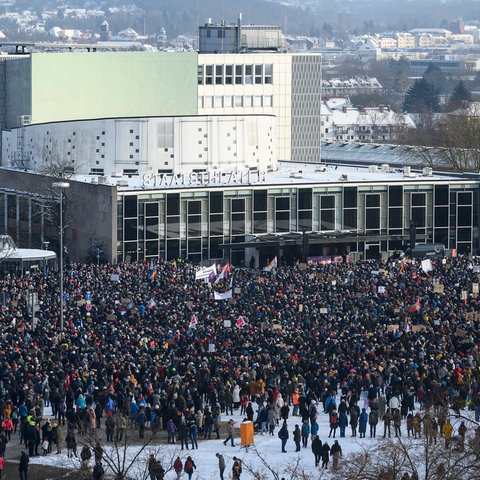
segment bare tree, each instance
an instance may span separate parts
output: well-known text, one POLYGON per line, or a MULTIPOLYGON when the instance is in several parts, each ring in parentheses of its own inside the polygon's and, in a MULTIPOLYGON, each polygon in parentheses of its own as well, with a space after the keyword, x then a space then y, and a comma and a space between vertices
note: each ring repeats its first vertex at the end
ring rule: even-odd
POLYGON ((340 465, 339 471, 333 473, 333 480, 400 480, 404 474, 415 475, 421 480, 455 480, 459 479, 472 480, 480 478, 480 470, 478 450, 472 442, 452 442, 450 447, 446 448, 442 438, 435 441, 423 434, 421 438, 401 437, 381 441, 379 448, 375 449, 370 449, 362 445, 362 451, 352 455, 340 465))
MULTIPOLYGON (((172 470, 175 459, 184 455, 180 451, 180 447, 174 448, 164 448, 164 445, 159 443, 159 434, 153 431, 146 431, 144 439, 139 439, 138 436, 134 436, 134 430, 126 429, 123 438, 119 441, 115 436, 113 442, 105 444, 95 429, 92 435, 88 434, 82 435, 82 443, 91 449, 100 446, 102 450, 102 462, 108 471, 113 474, 115 480, 127 480, 131 479, 140 480, 146 480, 149 478, 148 467, 148 460, 151 453, 161 464, 166 474, 172 470)), ((91 474, 90 468, 76 460, 74 461, 75 467, 83 476, 83 478, 87 480, 91 474)))
MULTIPOLYGON (((249 461, 245 458, 242 462, 242 467, 256 480, 280 480, 284 477, 293 480, 311 480, 312 476, 304 470, 301 456, 296 457, 284 466, 276 464, 272 464, 265 455, 257 450, 256 446, 249 446, 249 453, 252 452, 254 457, 254 461, 249 461)), ((327 471, 320 469, 314 479, 319 480, 327 476, 327 471)))

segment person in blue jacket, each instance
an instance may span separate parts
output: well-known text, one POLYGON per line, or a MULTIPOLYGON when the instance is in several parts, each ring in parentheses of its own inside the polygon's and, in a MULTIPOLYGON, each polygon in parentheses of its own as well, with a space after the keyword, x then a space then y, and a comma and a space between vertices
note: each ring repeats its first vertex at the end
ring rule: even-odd
POLYGON ((359 418, 359 428, 360 438, 365 438, 368 420, 368 415, 365 408, 362 408, 362 411, 359 418))

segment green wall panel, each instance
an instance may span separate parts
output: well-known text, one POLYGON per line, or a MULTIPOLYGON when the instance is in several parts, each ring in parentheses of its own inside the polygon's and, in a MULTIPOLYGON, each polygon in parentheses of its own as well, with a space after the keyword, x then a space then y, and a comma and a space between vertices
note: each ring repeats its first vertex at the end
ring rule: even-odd
POLYGON ((31 55, 31 110, 33 123, 79 119, 87 119, 111 117, 185 115, 197 115, 197 52, 172 53, 148 52, 70 52, 68 53, 35 53, 31 55))

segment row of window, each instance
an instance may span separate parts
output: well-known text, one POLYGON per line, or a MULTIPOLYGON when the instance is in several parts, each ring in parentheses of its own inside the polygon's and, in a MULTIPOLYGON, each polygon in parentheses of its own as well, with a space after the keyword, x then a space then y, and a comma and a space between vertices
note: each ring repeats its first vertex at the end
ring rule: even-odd
POLYGON ((253 96, 247 96, 238 95, 236 96, 210 96, 198 97, 198 108, 233 108, 240 107, 244 108, 265 107, 273 107, 273 96, 268 95, 264 96, 257 95, 253 96))
MULTIPOLYGON (((125 231, 124 240, 137 240, 137 238, 154 239, 161 237, 160 230, 165 229, 167 238, 180 238, 183 227, 188 238, 205 236, 242 235, 249 233, 247 227, 248 215, 245 209, 245 199, 232 199, 229 223, 227 230, 223 213, 211 215, 207 224, 201 213, 196 213, 200 209, 201 202, 189 202, 187 221, 182 228, 181 215, 167 215, 165 223, 162 227, 158 217, 154 218, 150 217, 145 219, 145 234, 138 235, 138 219, 126 219, 124 225, 125 231)), ((318 227, 320 231, 333 231, 341 229, 346 229, 354 231, 358 229, 358 208, 347 208, 342 211, 336 211, 334 196, 321 197, 321 208, 318 213, 318 227)), ((292 222, 297 220, 291 216, 290 197, 276 197, 275 202, 275 210, 270 221, 267 212, 257 212, 253 214, 252 233, 257 234, 267 233, 267 223, 271 223, 272 232, 285 233, 292 230, 292 222)), ((400 208, 390 207, 388 218, 388 231, 392 234, 402 234, 407 227, 405 213, 414 222, 418 232, 427 227, 427 207, 412 207, 406 212, 400 208), (399 229, 393 233, 392 229, 399 229)), ((365 207, 364 226, 366 233, 381 233, 382 213, 380 207, 365 207)), ((471 206, 457 207, 456 224, 457 228, 470 228, 473 222, 471 206)), ((312 230, 312 211, 303 210, 298 212, 298 226, 312 230)), ((448 228, 448 212, 439 212, 435 211, 435 228, 448 228), (437 218, 440 213, 447 213, 443 219, 437 218)))
POLYGON ((199 65, 197 73, 199 85, 232 85, 273 84, 273 64, 239 65, 225 65, 199 65))

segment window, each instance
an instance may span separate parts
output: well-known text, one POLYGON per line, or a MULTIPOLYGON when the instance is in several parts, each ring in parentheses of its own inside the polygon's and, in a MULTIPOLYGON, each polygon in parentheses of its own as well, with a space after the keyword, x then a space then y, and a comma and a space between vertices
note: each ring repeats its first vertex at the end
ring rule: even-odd
POLYGON ((213 85, 213 67, 212 65, 208 65, 206 66, 205 67, 205 84, 208 85, 213 85))
POLYGON ((233 65, 226 65, 225 68, 225 84, 233 84, 233 65))
POLYGON ((235 107, 242 107, 243 105, 243 97, 241 96, 235 96, 235 107))
POLYGON ((263 99, 263 106, 266 107, 272 107, 273 105, 272 96, 264 96, 263 99))
POLYGON ((254 107, 262 107, 262 96, 254 96, 253 100, 254 104, 254 107))
POLYGON ((215 68, 215 84, 219 85, 223 84, 223 65, 216 65, 215 68))
POLYGON ((239 85, 242 84, 243 84, 243 65, 236 65, 235 68, 235 84, 239 85))
POLYGON ((225 96, 224 99, 224 107, 227 108, 231 108, 233 105, 233 97, 231 96, 225 96))
POLYGON ((253 84, 253 65, 245 65, 245 84, 253 84))
POLYGON ((204 81, 204 66, 202 65, 198 65, 197 70, 197 81, 198 85, 203 85, 204 81))
POLYGON ((263 77, 262 73, 263 67, 262 65, 255 65, 255 84, 262 84, 263 77))
POLYGON ((223 97, 221 96, 215 96, 214 99, 214 104, 215 108, 222 108, 223 106, 223 97))
POLYGON ((213 97, 211 96, 207 96, 205 97, 204 98, 204 107, 207 108, 213 108, 213 97))
POLYGON ((252 107, 253 105, 253 97, 251 96, 245 96, 244 99, 244 107, 252 107))
POLYGON ((272 84, 273 74, 273 65, 271 64, 268 64, 264 65, 264 83, 267 84, 272 84))

